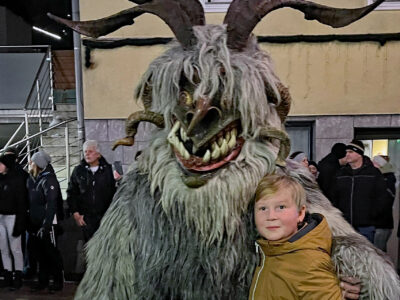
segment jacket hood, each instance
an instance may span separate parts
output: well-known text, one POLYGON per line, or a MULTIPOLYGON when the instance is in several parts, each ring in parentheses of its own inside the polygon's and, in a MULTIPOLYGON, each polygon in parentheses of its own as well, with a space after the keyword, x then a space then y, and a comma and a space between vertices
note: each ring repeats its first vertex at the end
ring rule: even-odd
POLYGON ((293 236, 284 240, 274 241, 270 241, 263 239, 257 241, 266 256, 276 256, 299 250, 308 249, 321 250, 331 255, 332 235, 326 220, 322 215, 318 214, 310 214, 311 222, 301 229, 293 236), (302 231, 309 231, 309 232, 305 233, 302 231), (310 231, 310 226, 313 227, 310 231))
POLYGON ((330 153, 322 159, 321 160, 319 163, 319 164, 324 163, 330 163, 335 165, 339 165, 339 159, 332 153, 330 153))
POLYGON ((396 171, 396 170, 395 166, 388 162, 388 163, 385 164, 385 165, 378 169, 382 172, 382 174, 391 173, 395 173, 396 171))

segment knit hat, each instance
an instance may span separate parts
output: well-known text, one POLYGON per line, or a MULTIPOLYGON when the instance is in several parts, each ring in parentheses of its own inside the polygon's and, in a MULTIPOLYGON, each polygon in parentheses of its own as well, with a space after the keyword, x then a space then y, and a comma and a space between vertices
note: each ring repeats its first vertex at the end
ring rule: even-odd
POLYGON ((314 161, 308 161, 310 167, 311 165, 314 166, 318 171, 318 166, 316 162, 314 161))
POLYGON ((378 167, 382 167, 388 163, 388 161, 386 159, 379 155, 375 156, 374 156, 372 160, 372 161, 378 165, 380 166, 378 167))
POLYGON ((0 162, 4 164, 7 168, 8 169, 12 168, 15 164, 15 159, 14 155, 9 155, 3 154, 1 155, 0 156, 0 162))
POLYGON ((331 153, 338 159, 340 159, 346 156, 346 145, 342 143, 337 143, 335 144, 334 144, 331 150, 331 153))
POLYGON ((361 141, 353 139, 347 146, 346 144, 346 150, 351 150, 361 155, 365 154, 364 153, 365 148, 363 143, 361 141))
POLYGON ((51 157, 45 152, 41 150, 41 151, 36 152, 31 158, 31 161, 37 165, 40 169, 45 169, 47 166, 51 161, 51 157))

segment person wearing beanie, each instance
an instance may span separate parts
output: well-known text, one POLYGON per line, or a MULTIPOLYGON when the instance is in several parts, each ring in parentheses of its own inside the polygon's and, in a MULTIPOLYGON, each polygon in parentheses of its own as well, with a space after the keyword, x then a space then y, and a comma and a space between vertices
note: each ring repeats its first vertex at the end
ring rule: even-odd
POLYGON ((28 228, 29 236, 28 247, 31 251, 30 254, 37 260, 39 267, 38 282, 32 286, 31 291, 39 291, 48 287, 50 292, 62 290, 63 286, 63 272, 62 259, 58 249, 56 240, 57 226, 58 222, 63 219, 62 210, 59 206, 62 201, 61 190, 55 174, 50 164, 51 160, 50 156, 44 151, 39 151, 32 156, 30 162, 30 171, 31 175, 27 182, 28 189, 30 217, 30 223, 28 228), (49 277, 53 275, 53 284, 49 286, 49 277))
POLYGON ((307 156, 304 152, 300 151, 295 151, 297 152, 293 152, 288 158, 302 165, 307 168, 308 168, 308 160, 307 156))
POLYGON ((335 176, 339 169, 346 164, 346 145, 342 143, 336 143, 331 147, 331 152, 322 159, 318 164, 318 169, 319 173, 317 181, 321 190, 326 197, 331 200, 333 184, 335 180, 335 176))
POLYGON ((313 175, 314 179, 317 179, 318 175, 318 167, 316 162, 314 161, 310 161, 308 162, 309 164, 308 168, 311 174, 313 175))
POLYGON ((383 175, 386 185, 386 195, 385 202, 379 205, 379 214, 376 219, 376 229, 374 239, 374 245, 378 248, 385 252, 387 251, 387 242, 389 239, 392 232, 394 226, 393 215, 393 206, 395 198, 396 192, 396 182, 395 169, 393 165, 381 155, 378 155, 373 157, 372 161, 375 167, 379 169, 383 175))
POLYGON ((19 175, 15 167, 16 164, 14 155, 2 154, 0 158, 0 244, 1 258, 5 271, 4 278, 0 283, 0 287, 8 287, 12 290, 19 289, 22 285, 23 258, 21 240, 21 236, 25 231, 25 223, 27 210, 26 199, 26 190, 24 178, 19 175), (13 268, 15 270, 14 277, 12 273, 13 268))
POLYGON ((364 155, 364 146, 362 142, 358 140, 352 140, 346 147, 346 157, 347 165, 340 169, 337 173, 333 190, 332 201, 334 205, 341 210, 346 220, 358 231, 363 235, 372 243, 374 242, 375 227, 376 221, 381 204, 385 203, 386 193, 386 184, 383 176, 379 170, 374 167, 370 159, 364 155))

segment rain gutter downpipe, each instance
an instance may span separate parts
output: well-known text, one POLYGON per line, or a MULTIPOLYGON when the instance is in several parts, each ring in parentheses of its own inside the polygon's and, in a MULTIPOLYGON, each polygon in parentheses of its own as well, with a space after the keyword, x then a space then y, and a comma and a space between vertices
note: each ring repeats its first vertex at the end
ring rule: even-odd
MULTIPOLYGON (((75 71, 76 95, 76 108, 77 112, 78 132, 78 136, 79 144, 81 147, 85 137, 84 116, 83 95, 82 72, 81 42, 80 34, 79 34, 74 31, 73 32, 74 55, 75 71)), ((72 21, 80 21, 79 0, 71 0, 72 4, 72 21)))

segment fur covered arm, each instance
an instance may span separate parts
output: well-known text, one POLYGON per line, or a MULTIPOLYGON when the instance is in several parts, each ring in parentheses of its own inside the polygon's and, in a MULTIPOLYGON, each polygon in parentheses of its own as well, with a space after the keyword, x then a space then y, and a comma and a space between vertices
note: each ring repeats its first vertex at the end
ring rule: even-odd
POLYGON ((337 269, 339 276, 349 276, 361 279, 361 290, 360 299, 383 300, 400 299, 400 289, 399 278, 395 271, 393 266, 387 255, 381 251, 375 248, 363 237, 357 234, 341 236, 334 236, 332 250, 332 259, 337 269))
MULTIPOLYGON (((135 277, 134 266, 135 253, 133 253, 133 244, 135 233, 134 224, 131 218, 129 203, 131 199, 122 196, 118 196, 116 201, 112 203, 102 220, 100 227, 96 232, 94 236, 88 243, 86 247, 87 265, 87 269, 84 277, 79 286, 74 300, 101 299, 105 300, 124 299, 136 299, 134 288, 135 277)), ((117 194, 122 194, 120 191, 127 187, 124 183, 117 194)))

